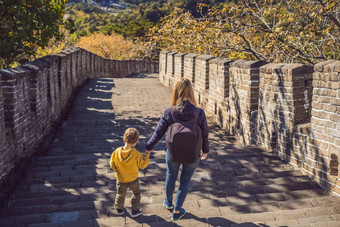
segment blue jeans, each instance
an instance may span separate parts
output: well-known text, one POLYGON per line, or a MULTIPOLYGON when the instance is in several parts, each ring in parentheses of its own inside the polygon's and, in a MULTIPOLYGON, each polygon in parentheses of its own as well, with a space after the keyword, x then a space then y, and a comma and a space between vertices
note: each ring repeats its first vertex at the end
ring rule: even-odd
POLYGON ((180 179, 180 185, 177 194, 176 203, 174 208, 177 212, 178 211, 182 208, 184 201, 188 192, 190 182, 193 174, 200 161, 200 157, 198 158, 196 162, 192 164, 180 164, 172 161, 170 157, 169 151, 167 149, 166 156, 167 171, 165 185, 166 199, 170 202, 172 203, 174 190, 175 190, 175 185, 179 170, 180 166, 181 165, 183 165, 181 174, 180 179))

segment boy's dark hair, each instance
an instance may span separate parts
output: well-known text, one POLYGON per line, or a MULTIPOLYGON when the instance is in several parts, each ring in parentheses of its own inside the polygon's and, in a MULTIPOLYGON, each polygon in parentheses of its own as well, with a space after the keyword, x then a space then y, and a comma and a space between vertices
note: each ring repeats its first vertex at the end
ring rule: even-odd
POLYGON ((133 144, 137 142, 139 138, 139 133, 137 129, 135 128, 129 128, 125 131, 124 136, 124 142, 127 143, 133 144))

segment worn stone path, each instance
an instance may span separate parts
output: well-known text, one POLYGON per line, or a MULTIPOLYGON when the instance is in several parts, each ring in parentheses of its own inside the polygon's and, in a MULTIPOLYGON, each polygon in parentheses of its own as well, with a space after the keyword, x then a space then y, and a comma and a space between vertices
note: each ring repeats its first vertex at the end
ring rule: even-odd
POLYGON ((306 176, 272 154, 253 147, 244 147, 236 143, 233 138, 217 127, 211 126, 209 158, 201 163, 194 175, 184 207, 189 213, 181 220, 174 223, 170 221, 171 213, 162 207, 164 196, 164 183, 166 168, 164 159, 165 153, 164 142, 159 143, 152 154, 150 165, 144 170, 140 171, 143 216, 136 219, 131 218, 130 194, 127 194, 125 216, 116 216, 113 206, 115 194, 115 181, 114 172, 110 169, 109 162, 111 152, 117 147, 123 145, 122 136, 127 127, 135 127, 141 132, 141 139, 136 148, 144 152, 144 144, 153 131, 163 111, 169 103, 171 90, 165 87, 158 81, 157 74, 120 79, 93 79, 81 89, 68 118, 61 127, 50 151, 43 157, 35 158, 27 171, 27 176, 20 183, 0 212, 0 226, 121 226, 278 226, 320 226, 325 227, 340 226, 340 198, 329 195, 306 176))

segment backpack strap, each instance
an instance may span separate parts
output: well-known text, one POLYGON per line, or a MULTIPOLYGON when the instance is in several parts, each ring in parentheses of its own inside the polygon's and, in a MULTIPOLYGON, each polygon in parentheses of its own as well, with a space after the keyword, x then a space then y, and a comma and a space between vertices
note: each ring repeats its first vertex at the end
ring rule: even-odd
POLYGON ((176 110, 176 106, 171 106, 170 109, 171 115, 173 119, 174 123, 177 122, 179 121, 174 117, 174 113, 176 110))
MULTIPOLYGON (((176 117, 175 119, 175 114, 174 114, 176 110, 176 106, 171 106, 170 109, 171 114, 174 121, 174 123, 179 122, 180 122, 176 117)), ((197 124, 198 122, 199 114, 200 112, 198 108, 196 108, 194 112, 194 118, 191 120, 194 120, 197 124)))

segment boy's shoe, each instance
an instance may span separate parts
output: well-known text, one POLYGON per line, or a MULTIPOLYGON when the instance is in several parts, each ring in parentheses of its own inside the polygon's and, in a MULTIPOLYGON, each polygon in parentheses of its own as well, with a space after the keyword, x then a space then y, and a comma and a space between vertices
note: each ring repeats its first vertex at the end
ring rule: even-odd
POLYGON ((174 221, 179 220, 184 216, 185 216, 186 212, 185 209, 181 208, 180 212, 178 213, 173 212, 172 216, 172 220, 174 221))
POLYGON ((139 209, 132 209, 132 217, 134 218, 138 217, 143 214, 141 210, 139 209))
POLYGON ((124 209, 116 209, 117 211, 118 216, 119 215, 123 215, 124 213, 124 209))
POLYGON ((163 204, 164 205, 166 209, 173 209, 173 205, 171 201, 170 203, 167 199, 164 199, 163 204))

